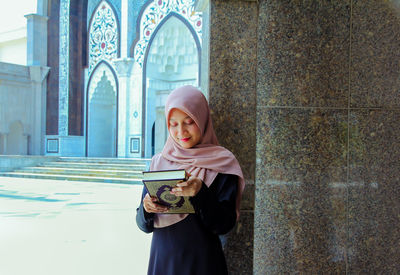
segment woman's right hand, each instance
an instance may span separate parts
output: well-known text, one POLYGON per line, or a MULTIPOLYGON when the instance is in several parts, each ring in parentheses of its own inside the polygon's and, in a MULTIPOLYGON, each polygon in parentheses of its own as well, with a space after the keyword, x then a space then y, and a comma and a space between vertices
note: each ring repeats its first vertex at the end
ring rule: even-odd
POLYGON ((158 203, 157 202, 157 198, 153 198, 147 193, 144 198, 143 201, 143 206, 146 212, 151 213, 165 213, 167 210, 168 212, 168 207, 161 205, 158 203))

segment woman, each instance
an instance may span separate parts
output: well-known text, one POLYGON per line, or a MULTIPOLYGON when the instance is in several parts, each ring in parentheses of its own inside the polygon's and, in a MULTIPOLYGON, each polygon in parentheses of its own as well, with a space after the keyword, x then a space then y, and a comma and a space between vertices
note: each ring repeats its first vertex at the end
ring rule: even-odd
POLYGON ((137 211, 136 221, 139 228, 143 231, 148 233, 153 232, 148 272, 149 275, 216 275, 227 274, 227 268, 220 240, 218 235, 225 234, 233 228, 238 218, 240 200, 244 187, 244 182, 242 173, 239 163, 230 151, 218 145, 217 139, 213 127, 207 101, 203 94, 193 86, 184 86, 174 90, 167 98, 165 109, 166 121, 169 132, 169 136, 161 153, 154 156, 151 163, 150 170, 184 169, 191 175, 188 180, 179 184, 171 192, 177 196, 188 196, 195 209, 195 214, 164 214, 167 208, 157 203, 156 199, 150 197, 144 187, 142 201, 137 211))

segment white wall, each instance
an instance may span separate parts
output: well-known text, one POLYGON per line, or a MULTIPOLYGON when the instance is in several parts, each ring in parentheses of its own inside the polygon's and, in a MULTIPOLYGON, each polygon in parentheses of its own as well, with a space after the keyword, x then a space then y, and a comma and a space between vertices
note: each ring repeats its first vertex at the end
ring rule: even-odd
POLYGON ((34 108, 34 103, 37 99, 38 94, 35 94, 34 83, 31 79, 30 67, 0 62, 0 140, 0 154, 30 154, 37 152, 40 147, 39 140, 34 145, 33 142, 35 133, 34 133, 38 118, 40 122, 41 111, 34 108), (7 138, 15 136, 14 132, 10 134, 16 122, 22 126, 22 137, 19 139, 21 143, 18 147, 20 152, 15 152, 15 142, 8 142, 7 138))

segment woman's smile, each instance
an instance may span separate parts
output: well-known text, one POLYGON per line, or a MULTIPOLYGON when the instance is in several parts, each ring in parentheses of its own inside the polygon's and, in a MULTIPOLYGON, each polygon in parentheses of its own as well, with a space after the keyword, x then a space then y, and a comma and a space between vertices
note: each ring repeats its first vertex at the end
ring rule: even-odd
POLYGON ((188 149, 193 147, 200 143, 201 139, 201 132, 199 128, 193 119, 181 110, 175 108, 171 110, 168 122, 168 126, 171 137, 180 145, 184 148, 188 149))

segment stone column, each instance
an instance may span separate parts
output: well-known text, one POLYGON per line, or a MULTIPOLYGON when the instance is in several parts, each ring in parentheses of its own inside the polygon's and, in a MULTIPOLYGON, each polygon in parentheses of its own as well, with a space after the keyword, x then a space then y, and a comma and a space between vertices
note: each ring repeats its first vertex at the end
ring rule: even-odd
POLYGON ((349 105, 349 138, 348 145, 349 149, 348 212, 348 258, 348 274, 400 274, 400 268, 400 183, 400 39, 400 1, 394 1, 352 0, 351 4, 352 18, 351 38, 349 105))
POLYGON ((221 144, 232 150, 243 166, 247 182, 255 182, 255 200, 245 193, 245 214, 251 221, 243 220, 228 238, 225 249, 231 274, 398 274, 400 270, 400 230, 400 184, 400 79, 400 6, 397 1, 354 0, 336 1, 296 1, 262 0, 256 2, 211 0, 210 22, 210 103, 216 130, 221 144), (252 205, 254 201, 254 242, 252 232, 252 205))
POLYGON ((129 104, 130 100, 130 78, 134 59, 130 58, 122 58, 113 61, 116 68, 118 75, 119 82, 118 93, 118 144, 117 157, 127 157, 129 153, 129 147, 128 136, 130 132, 129 130, 130 108, 129 104))
POLYGON ((30 14, 25 16, 27 19, 27 65, 29 66, 33 65, 34 66, 47 66, 47 23, 48 17, 36 14, 30 14))
POLYGON ((258 29, 257 108, 257 150, 254 255, 254 274, 347 274, 346 267, 347 244, 346 236, 347 232, 347 188, 348 126, 350 23, 350 1, 273 1, 261 0, 259 4, 258 29))
POLYGON ((226 237, 224 248, 230 274, 244 275, 253 273, 253 239, 255 171, 256 161, 255 157, 256 141, 256 83, 257 51, 257 23, 258 7, 257 2, 230 0, 212 0, 210 10, 210 37, 209 54, 210 58, 209 71, 209 100, 212 117, 217 136, 221 145, 231 150, 240 162, 246 182, 245 192, 242 199, 240 219, 236 226, 226 237))
POLYGON ((397 1, 352 0, 318 1, 298 1, 260 0, 258 23, 257 112, 257 150, 254 261, 254 274, 398 274, 400 270, 400 199, 399 175, 400 169, 400 7, 397 1))
POLYGON ((32 83, 33 96, 32 97, 33 101, 32 103, 33 105, 31 118, 32 120, 32 134, 29 140, 31 144, 29 145, 30 151, 29 153, 35 155, 44 155, 45 140, 46 128, 46 91, 47 86, 45 80, 48 74, 50 69, 49 67, 35 66, 29 66, 29 70, 30 76, 32 83))

